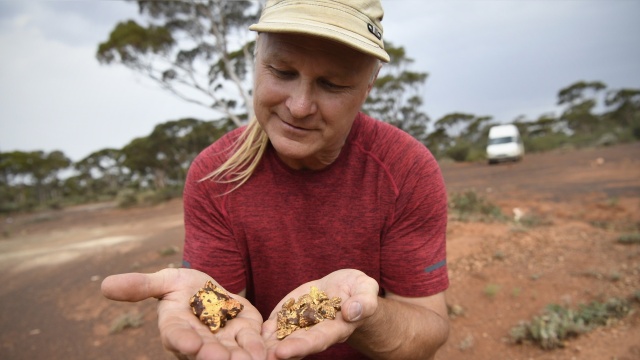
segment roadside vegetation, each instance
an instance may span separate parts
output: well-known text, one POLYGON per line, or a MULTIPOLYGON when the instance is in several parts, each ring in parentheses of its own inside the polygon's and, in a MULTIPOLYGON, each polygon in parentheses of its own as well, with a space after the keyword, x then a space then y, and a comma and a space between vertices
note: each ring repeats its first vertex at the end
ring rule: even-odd
POLYGON ((109 334, 117 334, 127 329, 134 328, 138 328, 143 325, 143 314, 136 312, 128 312, 122 314, 113 320, 109 330, 109 334))
POLYGON ((584 304, 575 309, 555 304, 551 304, 539 315, 512 328, 510 336, 513 342, 520 344, 527 343, 535 345, 547 350, 565 347, 567 340, 591 331, 597 327, 610 326, 629 315, 637 306, 640 301, 640 291, 638 291, 628 299, 612 298, 602 302, 594 301, 588 304, 584 304))
MULTIPOLYGON (((100 149, 75 162, 61 151, 20 151, 0 152, 0 214, 47 209, 57 209, 70 205, 114 200, 124 207, 152 204, 180 195, 188 168, 197 154, 225 133, 246 123, 252 113, 251 78, 255 41, 246 28, 259 17, 259 6, 251 1, 205 2, 137 1, 140 16, 135 20, 124 20, 116 24, 106 39, 97 46, 96 60, 106 66, 123 66, 157 83, 159 87, 185 101, 211 109, 213 119, 158 119, 158 124, 149 135, 134 139, 122 148, 100 149)), ((413 61, 402 46, 386 42, 385 47, 392 60, 383 66, 363 109, 369 115, 402 129, 427 146, 438 160, 459 162, 484 161, 487 134, 490 126, 509 121, 518 127, 528 153, 587 147, 607 146, 640 140, 640 89, 610 89, 601 81, 577 81, 557 91, 557 104, 561 112, 519 116, 515 119, 495 119, 489 115, 453 111, 433 121, 423 110, 424 87, 429 73, 410 69, 413 61)))
POLYGON ((481 221, 485 222, 506 220, 506 217, 498 206, 492 203, 472 189, 461 193, 454 193, 450 196, 449 205, 449 211, 453 219, 459 221, 481 221))
POLYGON ((635 232, 637 233, 625 234, 618 237, 617 242, 621 244, 640 244, 640 232, 635 232))

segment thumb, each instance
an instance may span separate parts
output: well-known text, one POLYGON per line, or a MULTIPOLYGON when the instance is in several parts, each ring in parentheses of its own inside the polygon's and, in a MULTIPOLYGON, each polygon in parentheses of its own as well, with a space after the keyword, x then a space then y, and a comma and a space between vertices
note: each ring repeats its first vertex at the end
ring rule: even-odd
POLYGON ((110 300, 135 302, 147 299, 153 297, 160 297, 166 293, 161 276, 157 273, 150 274, 136 273, 126 273, 108 276, 104 279, 101 285, 101 290, 103 295, 110 300))
POLYGON ((161 298, 170 293, 181 290, 176 286, 186 289, 196 289, 210 279, 206 274, 195 270, 166 268, 154 273, 145 274, 143 273, 128 273, 109 276, 102 281, 101 288, 102 292, 105 297, 112 300, 134 302, 140 301, 149 298, 161 298))
POLYGON ((341 312, 344 319, 349 322, 355 322, 369 317, 374 314, 378 306, 378 286, 375 281, 371 280, 372 281, 360 282, 352 289, 352 295, 343 303, 341 312))
POLYGON ((343 311, 343 316, 346 321, 352 322, 360 320, 362 316, 363 310, 362 304, 356 301, 352 301, 347 305, 345 307, 345 311, 343 311), (346 315, 345 313, 346 310, 346 315))

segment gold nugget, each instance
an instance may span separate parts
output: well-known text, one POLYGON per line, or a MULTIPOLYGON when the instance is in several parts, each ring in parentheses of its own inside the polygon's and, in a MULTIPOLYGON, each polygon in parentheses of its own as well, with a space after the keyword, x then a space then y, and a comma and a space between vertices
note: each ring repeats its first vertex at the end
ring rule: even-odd
POLYGON ((308 328, 326 319, 335 319, 337 311, 341 310, 341 297, 335 297, 330 299, 324 292, 313 286, 312 286, 309 294, 302 295, 296 302, 292 297, 282 305, 282 310, 277 313, 277 337, 280 341, 295 331, 300 328, 308 328))
POLYGON ((199 290, 196 294, 191 297, 190 304, 194 314, 206 325, 210 328, 211 332, 215 333, 219 328, 224 327, 227 321, 236 317, 243 310, 243 305, 239 302, 228 295, 222 288, 218 287, 210 281, 207 281, 204 287, 199 290))

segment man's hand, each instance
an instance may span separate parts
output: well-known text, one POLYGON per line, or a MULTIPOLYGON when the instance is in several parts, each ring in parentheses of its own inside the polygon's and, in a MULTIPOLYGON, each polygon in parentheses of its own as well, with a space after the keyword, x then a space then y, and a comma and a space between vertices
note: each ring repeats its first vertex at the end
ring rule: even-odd
POLYGON ((177 358, 220 359, 264 359, 267 354, 265 344, 261 336, 262 317, 256 308, 244 298, 237 295, 231 295, 243 304, 244 308, 237 317, 227 322, 225 326, 213 334, 193 313, 189 303, 190 298, 209 280, 217 284, 211 277, 199 271, 190 269, 165 269, 152 274, 129 273, 109 276, 102 283, 102 291, 105 297, 112 300, 135 302, 154 297, 158 299, 158 325, 164 347, 175 354, 177 358))
POLYGON ((320 352, 332 345, 346 341, 362 321, 372 315, 377 310, 379 286, 376 281, 359 270, 343 269, 334 272, 318 280, 312 281, 300 286, 287 295, 276 307, 272 312, 268 320, 264 323, 262 333, 269 349, 269 359, 294 359, 320 352), (297 299, 310 291, 311 286, 315 286, 326 293, 330 298, 337 297, 342 297, 341 311, 337 315, 335 320, 326 320, 319 323, 306 330, 301 329, 294 332, 281 341, 276 339, 277 314, 281 309, 284 302, 290 298, 297 299))

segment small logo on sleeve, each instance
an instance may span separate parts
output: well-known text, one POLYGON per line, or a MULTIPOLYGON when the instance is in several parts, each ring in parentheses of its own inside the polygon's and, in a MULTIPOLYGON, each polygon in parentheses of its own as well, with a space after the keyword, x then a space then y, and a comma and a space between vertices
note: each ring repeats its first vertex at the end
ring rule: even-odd
POLYGON ((429 266, 425 268, 425 272, 430 273, 446 265, 446 259, 429 266))

